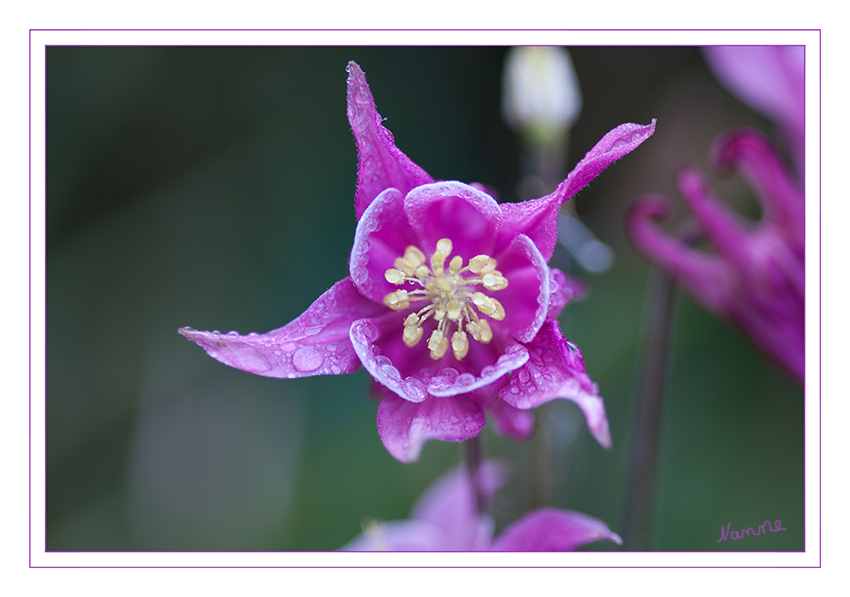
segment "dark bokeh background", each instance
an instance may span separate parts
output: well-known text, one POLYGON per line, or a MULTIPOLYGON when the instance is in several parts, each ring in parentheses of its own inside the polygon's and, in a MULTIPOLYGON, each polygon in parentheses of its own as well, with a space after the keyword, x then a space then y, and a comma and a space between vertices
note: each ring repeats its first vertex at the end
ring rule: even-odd
MULTIPOLYGON (((353 232, 356 150, 345 115, 345 65, 353 58, 365 70, 378 107, 400 148, 437 178, 490 183, 508 201, 516 199, 520 147, 499 114, 501 70, 506 48, 216 48, 52 47, 47 50, 47 546, 49 550, 334 550, 359 533, 363 519, 400 520, 431 481, 461 460, 458 444, 430 442, 417 464, 403 465, 388 455, 378 438, 367 373, 286 381, 260 378, 223 366, 176 333, 179 327, 266 332, 296 317, 322 292, 345 275, 353 232)), ((561 327, 584 351, 586 366, 605 398, 615 449, 609 454, 591 440, 575 406, 562 400, 541 411, 539 440, 521 446, 486 431, 488 452, 506 459, 517 473, 494 507, 500 528, 540 501, 589 513, 621 531, 634 378, 640 355, 648 265, 631 250, 622 232, 627 204, 645 191, 676 197, 672 176, 685 159, 707 166, 707 149, 715 135, 744 124, 772 133, 770 123, 741 105, 714 80, 696 48, 578 48, 571 48, 584 99, 583 113, 571 133, 570 168, 606 132, 620 123, 658 120, 656 136, 600 176, 574 200, 580 217, 617 252, 614 269, 596 276, 574 271, 592 287, 589 299, 566 308, 561 327), (555 447, 543 496, 533 488, 535 455, 546 442, 555 447)), ((653 550, 803 550, 803 392, 763 361, 738 334, 684 298, 680 300, 661 457, 653 550), (755 526, 778 518, 789 531, 717 544, 720 525, 755 526)), ((719 194, 744 214, 758 218, 758 207, 740 177, 713 181, 719 194)))

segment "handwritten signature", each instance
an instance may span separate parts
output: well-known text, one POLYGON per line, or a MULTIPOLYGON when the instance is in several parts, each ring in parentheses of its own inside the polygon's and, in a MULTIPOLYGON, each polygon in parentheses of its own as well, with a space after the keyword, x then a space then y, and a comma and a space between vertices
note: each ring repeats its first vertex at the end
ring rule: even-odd
POLYGON ((773 528, 770 521, 766 520, 763 524, 759 526, 757 531, 754 531, 752 527, 743 528, 740 532, 736 530, 728 531, 731 525, 731 521, 725 528, 721 525, 721 537, 717 541, 718 543, 726 540, 730 538, 734 540, 740 539, 746 536, 754 535, 755 536, 766 533, 767 529, 773 532, 785 531, 786 529, 781 527, 781 521, 778 519, 773 522, 776 528, 773 528))

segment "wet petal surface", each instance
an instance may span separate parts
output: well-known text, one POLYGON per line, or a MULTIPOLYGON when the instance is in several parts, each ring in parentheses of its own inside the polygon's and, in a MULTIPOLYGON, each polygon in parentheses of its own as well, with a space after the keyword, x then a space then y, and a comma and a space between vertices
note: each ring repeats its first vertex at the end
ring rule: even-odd
POLYGON ((359 293, 349 278, 345 278, 322 295, 300 316, 285 326, 264 334, 241 335, 236 332, 225 333, 200 331, 183 327, 179 332, 203 348, 213 358, 232 367, 266 377, 295 378, 319 375, 334 375, 356 371, 361 366, 349 337, 349 328, 356 319, 375 315, 384 309, 359 293))

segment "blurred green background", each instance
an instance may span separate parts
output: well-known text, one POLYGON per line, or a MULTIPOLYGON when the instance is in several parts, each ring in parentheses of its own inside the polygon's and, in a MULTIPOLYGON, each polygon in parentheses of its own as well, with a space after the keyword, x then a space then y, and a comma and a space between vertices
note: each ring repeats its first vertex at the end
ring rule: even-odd
MULTIPOLYGON (((176 333, 179 327, 263 332, 286 324, 346 273, 355 220, 356 149, 345 115, 345 65, 354 59, 364 68, 378 107, 401 149, 436 178, 486 182, 497 189, 503 201, 517 200, 520 145, 500 117, 501 70, 507 47, 50 47, 47 55, 47 550, 335 550, 359 533, 364 519, 401 520, 427 485, 462 459, 458 444, 429 442, 417 464, 401 465, 384 450, 375 427, 376 403, 368 398, 368 374, 282 381, 257 377, 223 366, 176 333)), ((586 367, 605 399, 615 449, 608 454, 591 439, 576 406, 561 400, 539 411, 538 440, 520 445, 485 430, 487 453, 507 460, 516 473, 493 507, 499 528, 542 503, 589 513, 621 531, 635 373, 640 362, 648 266, 627 244, 622 220, 628 204, 644 192, 661 192, 674 200, 679 218, 686 214, 672 182, 677 168, 687 159, 706 168, 711 139, 734 126, 749 125, 772 134, 770 123, 735 100, 711 77, 697 48, 570 48, 584 99, 583 113, 571 132, 570 169, 607 131, 623 122, 658 122, 655 137, 602 174, 574 200, 580 218, 616 252, 615 267, 600 276, 571 271, 589 283, 590 296, 564 310, 561 329, 584 351, 586 367), (544 467, 536 456, 547 441, 554 449, 544 467)), ((764 361, 734 330, 681 297, 661 449, 653 550, 803 550, 803 392, 764 361), (717 544, 720 526, 754 526, 778 518, 788 531, 717 544)), ((740 177, 711 177, 717 193, 742 213, 758 218, 758 207, 740 177)))

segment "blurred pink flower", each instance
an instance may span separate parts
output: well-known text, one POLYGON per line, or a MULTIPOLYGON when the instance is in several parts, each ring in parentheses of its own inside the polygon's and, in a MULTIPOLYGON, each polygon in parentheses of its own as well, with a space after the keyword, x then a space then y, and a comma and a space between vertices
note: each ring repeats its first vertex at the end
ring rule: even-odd
POLYGON ((690 295, 711 312, 734 323, 768 356, 782 367, 802 385, 804 377, 804 203, 803 194, 768 141, 758 132, 742 129, 723 136, 715 145, 713 158, 720 170, 739 169, 748 180, 762 206, 763 216, 755 225, 742 221, 713 195, 702 175, 691 167, 684 169, 678 179, 680 192, 695 216, 714 252, 707 254, 661 232, 652 222, 668 216, 669 205, 663 197, 649 196, 638 200, 632 207, 627 217, 628 232, 637 250, 672 274, 690 295))
POLYGON ((779 134, 791 153, 797 173, 802 177, 804 160, 804 121, 805 63, 804 46, 710 46, 703 48, 703 55, 714 74, 733 94, 750 107, 770 118, 777 126, 779 134))
POLYGON ((610 448, 610 434, 598 388, 585 374, 580 350, 563 338, 555 320, 566 303, 583 289, 580 283, 547 266, 556 242, 559 206, 616 160, 633 150, 654 132, 654 125, 623 124, 605 135, 552 194, 533 201, 500 205, 478 184, 434 180, 395 146, 391 132, 383 126, 361 68, 351 61, 348 68, 348 117, 358 147, 359 163, 355 205, 357 224, 347 277, 320 296, 308 310, 286 326, 262 335, 179 330, 219 361, 242 370, 269 377, 289 378, 354 372, 362 364, 376 381, 374 388, 381 400, 377 417, 378 433, 389 452, 404 463, 416 460, 426 440, 462 441, 477 435, 485 424, 485 408, 496 418, 497 430, 521 439, 532 433, 533 419, 528 409, 558 397, 576 401, 586 416, 591 433, 602 445, 610 448))
MULTIPOLYGON (((606 540, 621 544, 621 539, 601 521, 577 512, 547 508, 532 511, 506 527, 498 537, 493 538, 494 524, 490 516, 477 513, 470 475, 462 466, 444 475, 430 486, 414 506, 409 519, 379 523, 374 521, 364 528, 364 532, 341 549, 345 551, 559 551, 568 551, 589 543, 606 540)), ((479 469, 478 482, 488 500, 504 484, 505 472, 499 464, 491 461, 483 464, 479 469)))

